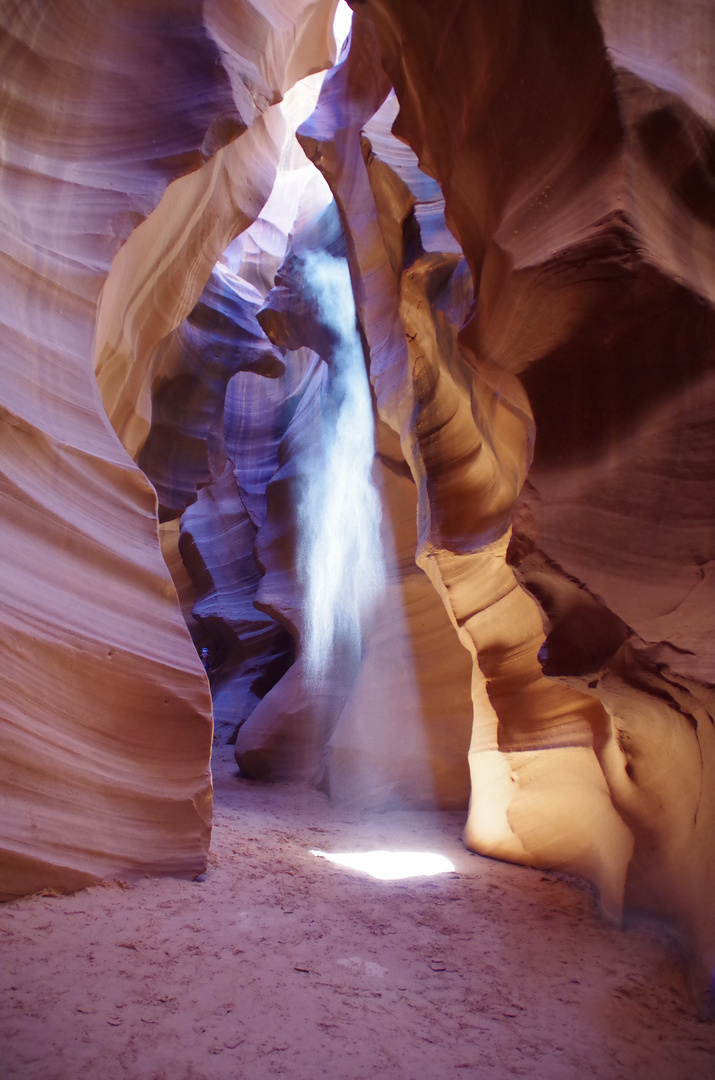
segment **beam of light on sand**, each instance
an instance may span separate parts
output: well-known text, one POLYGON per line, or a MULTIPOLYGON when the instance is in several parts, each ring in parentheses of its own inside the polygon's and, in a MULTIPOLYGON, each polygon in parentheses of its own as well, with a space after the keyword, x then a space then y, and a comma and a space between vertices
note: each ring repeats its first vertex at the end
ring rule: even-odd
POLYGON ((339 865, 366 873, 379 880, 396 880, 405 878, 434 876, 455 871, 455 867, 452 862, 442 855, 424 852, 392 852, 383 850, 357 853, 338 853, 332 854, 317 850, 310 850, 311 854, 339 865))

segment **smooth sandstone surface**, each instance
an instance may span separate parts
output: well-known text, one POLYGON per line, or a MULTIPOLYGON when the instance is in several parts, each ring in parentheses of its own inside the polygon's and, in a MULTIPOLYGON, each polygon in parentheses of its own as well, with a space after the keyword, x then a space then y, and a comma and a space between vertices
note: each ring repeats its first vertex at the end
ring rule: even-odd
POLYGON ((475 285, 476 302, 459 333, 460 355, 474 372, 477 428, 494 457, 492 482, 482 488, 466 544, 464 514, 429 538, 436 570, 465 634, 470 636, 498 723, 493 744, 475 738, 485 727, 475 701, 472 810, 465 837, 474 848, 576 866, 601 883, 606 909, 648 910, 679 926, 705 993, 715 958, 712 896, 706 886, 712 861, 713 671, 705 625, 711 621, 708 566, 712 556, 712 357, 713 207, 711 66, 712 12, 693 4, 691 24, 677 23, 672 6, 569 5, 569 12, 532 6, 449 3, 437 16, 421 4, 408 14, 399 4, 368 3, 401 109, 393 130, 409 143, 444 192, 447 223, 463 248, 475 285), (543 644, 520 593, 517 614, 500 624, 478 564, 492 550, 494 588, 501 604, 513 593, 481 523, 512 498, 515 532, 506 560, 540 606, 547 638, 543 644), (565 689, 564 709, 552 703, 557 683, 538 678, 536 662, 565 689), (692 71, 684 60, 685 39, 693 32, 692 71), (501 837, 492 830, 497 807, 503 808, 501 837), (444 122, 447 101, 457 110, 452 123, 444 122))
POLYGON ((67 889, 120 872, 198 873, 205 867, 211 824, 211 701, 205 676, 186 629, 159 542, 156 492, 133 460, 149 430, 147 387, 179 376, 185 361, 181 348, 166 338, 193 308, 221 251, 269 197, 283 122, 269 106, 298 78, 329 63, 329 4, 294 4, 289 15, 276 6, 156 3, 8 4, 1 11, 2 124, 2 416, 0 453, 3 555, 0 587, 3 642, 0 772, 0 894, 6 897, 45 887, 67 889))
POLYGON ((638 913, 664 921, 688 954, 694 992, 705 1002, 715 964, 715 894, 711 887, 715 809, 714 545, 715 129, 713 8, 696 0, 535 5, 527 0, 355 3, 351 37, 322 83, 299 80, 330 65, 332 3, 156 3, 10 6, 4 16, 2 352, 3 625, 8 659, 2 677, 2 893, 9 897, 46 885, 67 888, 123 870, 198 873, 209 841, 211 702, 194 646, 208 648, 214 717, 246 777, 313 779, 346 807, 470 806, 464 841, 477 853, 580 874, 597 883, 604 912, 616 922, 638 913), (308 295, 300 255, 310 249, 347 261, 373 406, 376 438, 372 477, 382 505, 381 542, 393 559, 357 664, 316 687, 306 675, 300 515, 309 448, 323 438, 335 342, 308 295))

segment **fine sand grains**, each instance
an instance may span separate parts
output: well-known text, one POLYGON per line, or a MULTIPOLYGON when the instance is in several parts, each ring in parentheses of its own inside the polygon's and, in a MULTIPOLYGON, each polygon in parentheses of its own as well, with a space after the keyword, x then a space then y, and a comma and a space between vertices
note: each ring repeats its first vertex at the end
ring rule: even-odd
POLYGON ((230 748, 215 746, 216 818, 209 869, 201 882, 147 879, 131 884, 105 883, 69 897, 35 896, 0 906, 0 1074, 4 1080, 257 1080, 282 1075, 297 1080, 333 1080, 533 1077, 537 1080, 710 1080, 715 1074, 715 1025, 698 1021, 690 1004, 676 955, 654 929, 617 930, 602 923, 590 890, 569 879, 475 857, 461 847, 459 814, 399 812, 372 816, 350 815, 332 808, 323 795, 301 785, 263 785, 237 780, 230 748), (313 857, 316 848, 326 851, 423 850, 448 856, 457 871, 437 877, 383 882, 313 857))

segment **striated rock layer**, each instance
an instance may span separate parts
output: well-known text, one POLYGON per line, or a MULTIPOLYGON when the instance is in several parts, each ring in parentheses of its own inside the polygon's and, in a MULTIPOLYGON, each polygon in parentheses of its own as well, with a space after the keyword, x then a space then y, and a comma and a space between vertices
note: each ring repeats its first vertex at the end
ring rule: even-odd
MULTIPOLYGON (((395 806, 465 807, 468 797, 467 751, 469 740, 469 666, 436 594, 413 560, 416 546, 416 490, 396 436, 378 417, 371 477, 382 511, 379 548, 370 558, 384 560, 385 579, 363 631, 358 662, 336 655, 317 687, 308 676, 305 665, 306 607, 305 584, 295 572, 301 558, 300 505, 307 474, 316 468, 314 450, 335 400, 332 389, 340 356, 329 321, 311 293, 304 262, 306 254, 328 250, 332 260, 344 257, 344 240, 334 212, 328 211, 311 229, 298 234, 258 317, 273 340, 286 351, 286 366, 294 366, 300 348, 312 347, 313 364, 277 451, 278 464, 267 488, 267 516, 257 535, 257 554, 265 572, 258 594, 259 605, 289 627, 296 644, 297 664, 267 696, 238 733, 235 755, 244 775, 278 778, 305 776, 325 785, 335 803, 376 808, 395 806)), ((347 528, 346 518, 336 521, 339 531, 347 528)))
POLYGON ((581 0, 558 6, 520 0, 356 1, 350 41, 322 85, 292 85, 329 65, 332 3, 160 2, 137 5, 106 1, 86 10, 71 4, 7 4, 2 15, 2 384, 3 614, 2 895, 134 869, 200 871, 209 837, 209 691, 180 613, 208 659, 216 717, 246 776, 313 778, 346 805, 462 805, 472 789, 464 840, 478 853, 581 873, 597 883, 609 917, 640 912, 663 919, 685 944, 696 992, 705 995, 714 966, 715 696, 713 640, 715 339, 715 16, 710 4, 581 0), (346 650, 317 680, 311 675, 309 593, 304 574, 305 493, 334 420, 340 338, 350 330, 369 374, 375 445, 371 469, 385 569, 355 651, 346 650), (355 305, 341 330, 313 301, 305 255, 328 252, 342 276, 347 263, 355 305))
MULTIPOLYGON (((282 137, 282 119, 270 107, 297 78, 328 63, 330 3, 295 3, 289 15, 273 5, 168 2, 75 4, 5 3, 0 14, 2 169, 0 174, 2 298, 0 484, 2 547, 0 617, 5 655, 0 676, 0 896, 8 897, 42 887, 71 888, 101 876, 145 871, 196 874, 205 867, 211 820, 211 702, 205 677, 186 628, 159 544, 156 492, 130 458, 144 452, 142 463, 170 512, 205 477, 205 449, 197 450, 217 408, 209 386, 174 436, 166 436, 166 399, 192 383, 190 355, 203 328, 201 309, 194 311, 193 338, 169 341, 170 334, 194 306, 222 249, 259 211, 270 191, 282 137), (153 416, 147 402, 154 387, 160 398, 153 416), (172 474, 172 458, 181 458, 181 477, 172 474), (93 368, 96 343, 101 400, 93 368)), ((281 365, 265 338, 250 363, 273 375, 281 365)), ((231 365, 217 348, 209 378, 225 387, 231 365)), ((172 533, 164 529, 171 563, 172 533)))
MULTIPOLYGON (((599 882, 607 912, 640 911, 661 916, 679 932, 690 955, 696 985, 705 992, 715 960, 715 905, 708 885, 713 860, 714 675, 710 656, 713 450, 713 245, 712 12, 698 5, 648 4, 632 10, 616 4, 550 6, 451 2, 439 8, 372 0, 358 14, 378 37, 382 66, 394 86, 401 107, 393 131, 408 142, 444 194, 446 218, 465 255, 474 284, 474 302, 452 342, 444 337, 444 270, 428 255, 417 255, 400 279, 399 306, 408 341, 407 376, 401 360, 400 385, 412 389, 415 411, 407 424, 380 385, 386 375, 372 353, 372 375, 383 414, 413 446, 412 473, 425 480, 419 560, 436 583, 475 662, 471 811, 465 836, 474 849, 527 862, 575 869, 599 882)), ((346 124, 318 131, 316 159, 340 177, 335 151, 347 144, 346 124)))

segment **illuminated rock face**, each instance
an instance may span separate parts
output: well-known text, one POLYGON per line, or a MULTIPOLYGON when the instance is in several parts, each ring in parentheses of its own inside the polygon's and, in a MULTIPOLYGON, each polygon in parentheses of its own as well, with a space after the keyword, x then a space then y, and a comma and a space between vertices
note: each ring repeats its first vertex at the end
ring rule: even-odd
MULTIPOLYGON (((328 267, 345 254, 344 242, 335 211, 328 211, 307 234, 298 236, 259 317, 272 339, 284 350, 311 349, 314 359, 276 455, 280 463, 267 489, 267 519, 257 535, 257 553, 265 572, 258 595, 261 607, 290 627, 298 649, 296 666, 270 692, 238 733, 235 756, 244 775, 271 778, 304 777, 325 784, 335 802, 358 807, 428 806, 465 807, 468 797, 467 753, 470 727, 469 662, 427 577, 416 566, 416 491, 396 435, 377 416, 372 481, 382 509, 379 538, 372 541, 381 575, 379 590, 371 595, 363 580, 368 571, 355 560, 355 516, 341 508, 341 499, 361 497, 353 475, 331 477, 331 435, 344 423, 356 458, 351 398, 341 385, 341 352, 346 348, 345 333, 336 334, 336 326, 348 331, 356 318, 351 304, 336 323, 333 306, 319 303, 306 264, 319 251, 329 251, 328 267), (306 647, 310 581, 301 579, 301 560, 311 539, 311 522, 301 521, 307 490, 309 500, 326 498, 325 532, 332 532, 330 549, 321 546, 317 575, 319 585, 330 593, 331 574, 321 572, 323 560, 347 558, 349 564, 341 579, 367 604, 358 653, 352 640, 337 640, 334 649, 325 653, 325 668, 317 680, 306 647), (322 441, 325 457, 315 454, 322 441)), ((285 366, 292 369, 300 354, 288 351, 285 366)), ((336 608, 341 612, 344 599, 341 591, 336 608)))
MULTIPOLYGON (((330 4, 294 4, 291 18, 247 3, 149 3, 5 3, 0 14, 2 257, 0 513, 3 552, 0 614, 4 648, 0 713, 0 897, 44 887, 72 888, 98 877, 144 871, 195 874, 205 867, 211 823, 211 702, 207 682, 191 641, 160 549, 155 493, 129 455, 140 456, 168 509, 185 506, 210 469, 204 443, 230 373, 230 359, 218 348, 222 322, 211 315, 213 365, 197 402, 190 380, 207 310, 222 307, 216 288, 184 332, 172 334, 197 301, 216 260, 231 238, 258 213, 272 186, 284 122, 269 106, 297 79, 327 64, 330 4), (167 396, 174 397, 181 422, 173 434, 166 431, 167 396)), ((247 366, 274 375, 282 366, 265 338, 247 366)), ((168 562, 175 564, 175 533, 163 527, 168 562)))
POLYGON ((180 610, 197 645, 209 646, 215 717, 246 775, 323 781, 336 801, 356 805, 463 805, 472 786, 465 841, 479 853, 577 872, 596 882, 609 916, 642 911, 661 917, 683 937, 700 991, 715 963, 715 894, 711 888, 715 785, 713 608, 715 415, 715 99, 710 5, 649 0, 634 6, 603 0, 544 6, 526 0, 356 3, 350 49, 326 78, 316 109, 298 130, 298 143, 328 183, 340 215, 329 212, 290 133, 300 110, 288 87, 326 64, 331 3, 269 4, 194 4, 106 4, 89 14, 69 4, 5 15, 5 215, 3 378, 4 623, 12 659, 3 672, 3 894, 134 868, 197 873, 208 845, 210 698, 180 610), (354 660, 338 675, 311 680, 306 664, 306 585, 301 576, 301 500, 311 448, 324 438, 335 343, 305 291, 300 246, 347 259, 373 401, 375 455, 371 477, 381 504, 386 576, 354 660))
MULTIPOLYGON (((598 881, 606 909, 660 914, 683 935, 703 988, 715 959, 715 902, 707 884, 712 868, 714 734, 712 630, 713 488, 714 206, 712 56, 713 13, 695 5, 681 22, 666 3, 642 5, 635 14, 614 3, 578 4, 547 12, 530 5, 447 4, 437 13, 420 4, 418 14, 388 0, 371 0, 366 7, 401 108, 394 130, 410 144, 444 193, 447 219, 468 260, 477 299, 460 328, 458 350, 443 342, 444 274, 432 257, 418 255, 401 275, 400 302, 418 411, 429 417, 425 440, 416 424, 416 474, 425 473, 423 545, 417 559, 432 575, 475 658, 475 723, 470 758, 473 786, 466 841, 478 851, 576 869, 598 881), (459 398, 444 382, 467 368, 466 421, 459 421, 459 398), (504 521, 514 510, 511 542, 504 521), (425 318, 425 295, 435 314, 425 318)), ((408 439, 408 431, 387 400, 384 413, 408 439)))

